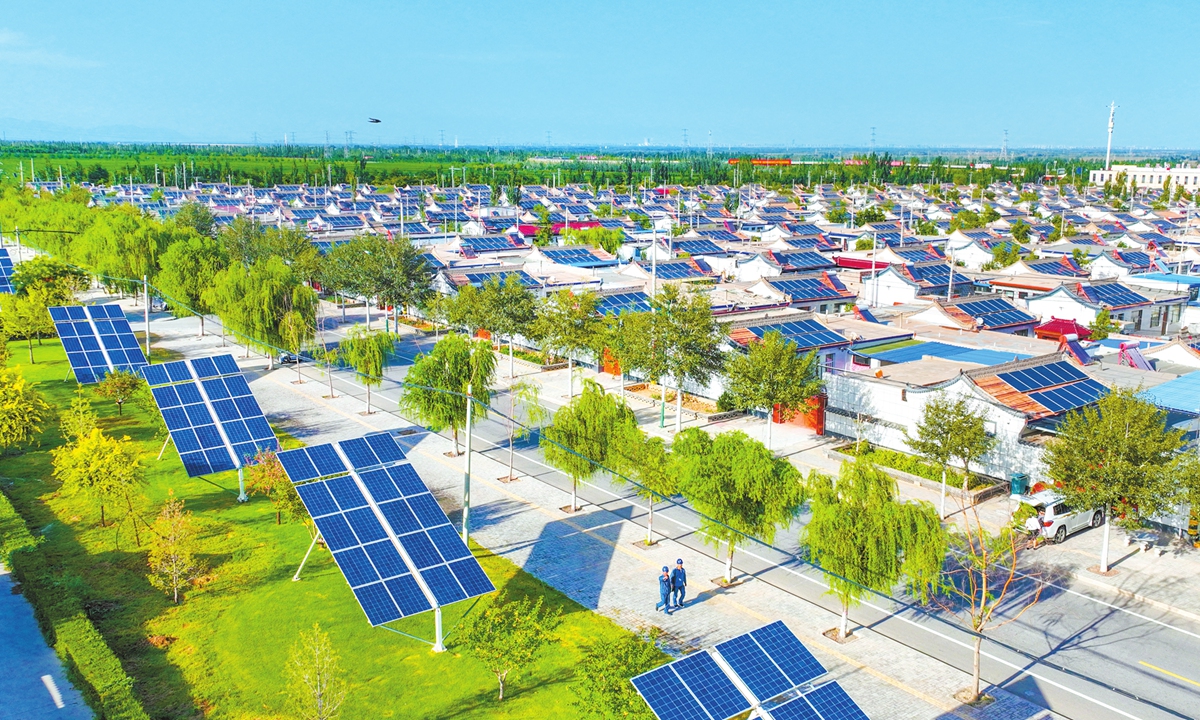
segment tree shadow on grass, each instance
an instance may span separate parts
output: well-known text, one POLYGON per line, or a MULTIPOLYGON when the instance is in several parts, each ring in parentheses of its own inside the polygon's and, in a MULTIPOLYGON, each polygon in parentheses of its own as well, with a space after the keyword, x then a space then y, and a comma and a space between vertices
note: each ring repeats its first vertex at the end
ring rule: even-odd
MULTIPOLYGON (((488 714, 497 713, 505 709, 505 703, 512 703, 532 694, 547 689, 552 686, 563 685, 575 676, 572 668, 557 668, 551 673, 533 678, 526 678, 514 673, 506 684, 504 701, 497 700, 498 685, 490 688, 488 693, 481 693, 455 705, 452 711, 442 708, 438 709, 435 714, 422 716, 429 718, 444 718, 467 717, 486 712, 488 714)), ((476 662, 469 658, 467 662, 476 662)))

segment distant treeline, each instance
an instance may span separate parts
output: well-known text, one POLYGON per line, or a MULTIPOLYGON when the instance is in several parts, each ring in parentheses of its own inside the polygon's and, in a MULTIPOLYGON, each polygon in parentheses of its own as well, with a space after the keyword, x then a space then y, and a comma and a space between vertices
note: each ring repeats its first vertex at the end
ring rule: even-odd
POLYGON ((794 165, 752 166, 749 154, 670 151, 581 155, 577 152, 504 149, 335 146, 206 146, 12 142, 0 144, 0 181, 7 183, 32 180, 104 183, 155 183, 181 186, 186 181, 248 183, 260 187, 282 184, 368 183, 377 185, 456 184, 465 181, 494 185, 590 183, 594 186, 631 186, 759 183, 774 187, 828 183, 843 185, 862 183, 985 183, 1010 179, 1032 182, 1048 176, 1063 177, 1063 182, 1086 182, 1087 171, 1103 166, 1098 160, 1078 158, 1015 158, 1001 167, 973 168, 965 157, 897 157, 888 153, 816 158, 777 153, 771 157, 792 157, 794 165))

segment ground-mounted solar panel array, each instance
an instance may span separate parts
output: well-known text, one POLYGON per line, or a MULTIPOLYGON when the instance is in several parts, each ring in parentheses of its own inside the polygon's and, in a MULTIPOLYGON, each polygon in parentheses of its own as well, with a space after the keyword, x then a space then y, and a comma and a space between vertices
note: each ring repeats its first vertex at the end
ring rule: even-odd
POLYGON ((89 384, 101 381, 108 373, 116 370, 136 372, 148 364, 124 312, 117 304, 102 305, 50 307, 49 313, 62 343, 69 363, 79 383, 89 384))
POLYGON ((13 269, 13 262, 6 249, 0 248, 0 293, 13 293, 11 281, 11 277, 13 269))
POLYGON ((866 720, 866 715, 835 681, 813 686, 827 671, 781 620, 719 644, 710 652, 700 651, 633 678, 635 688, 660 720, 727 720, 754 708, 764 717, 813 720, 866 720))
POLYGON ((794 342, 799 350, 843 344, 850 342, 846 338, 825 327, 818 322, 810 319, 753 326, 745 328, 761 339, 772 331, 779 332, 783 337, 794 342))
POLYGON ((277 450, 280 445, 232 355, 221 355, 147 366, 142 371, 189 477, 242 468, 262 449, 277 450))
POLYGON ((279 458, 372 626, 380 625, 441 606, 494 591, 493 586, 391 434, 381 433, 358 438, 281 452, 279 458))

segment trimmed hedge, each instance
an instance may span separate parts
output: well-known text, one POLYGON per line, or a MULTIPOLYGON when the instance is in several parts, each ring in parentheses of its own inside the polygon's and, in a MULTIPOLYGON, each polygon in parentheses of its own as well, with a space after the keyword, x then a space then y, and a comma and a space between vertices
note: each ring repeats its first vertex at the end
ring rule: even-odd
POLYGON ((22 586, 23 593, 34 608, 47 640, 66 664, 71 677, 102 720, 150 720, 133 691, 133 679, 125 672, 118 659, 85 613, 78 599, 65 588, 55 568, 51 567, 38 547, 40 539, 33 536, 6 496, 0 493, 0 557, 22 586))
MULTIPOLYGON (((861 455, 874 464, 883 466, 940 483, 941 477, 941 468, 916 456, 894 450, 878 447, 863 441, 861 455)), ((952 487, 962 487, 962 471, 950 466, 947 470, 947 484, 952 487)), ((972 490, 991 485, 990 481, 976 473, 972 473, 968 488, 972 490)), ((838 448, 838 452, 852 456, 858 454, 854 442, 844 447, 838 448)))

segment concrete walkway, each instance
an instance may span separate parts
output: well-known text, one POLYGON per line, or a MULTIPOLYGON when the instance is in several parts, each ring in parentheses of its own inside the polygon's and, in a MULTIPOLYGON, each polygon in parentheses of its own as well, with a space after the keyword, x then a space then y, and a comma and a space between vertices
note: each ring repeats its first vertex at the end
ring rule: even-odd
POLYGON ((66 678, 64 669, 56 654, 46 643, 39 629, 31 606, 19 592, 15 592, 15 584, 7 569, 0 565, 0 720, 90 720, 94 715, 78 691, 66 678))

